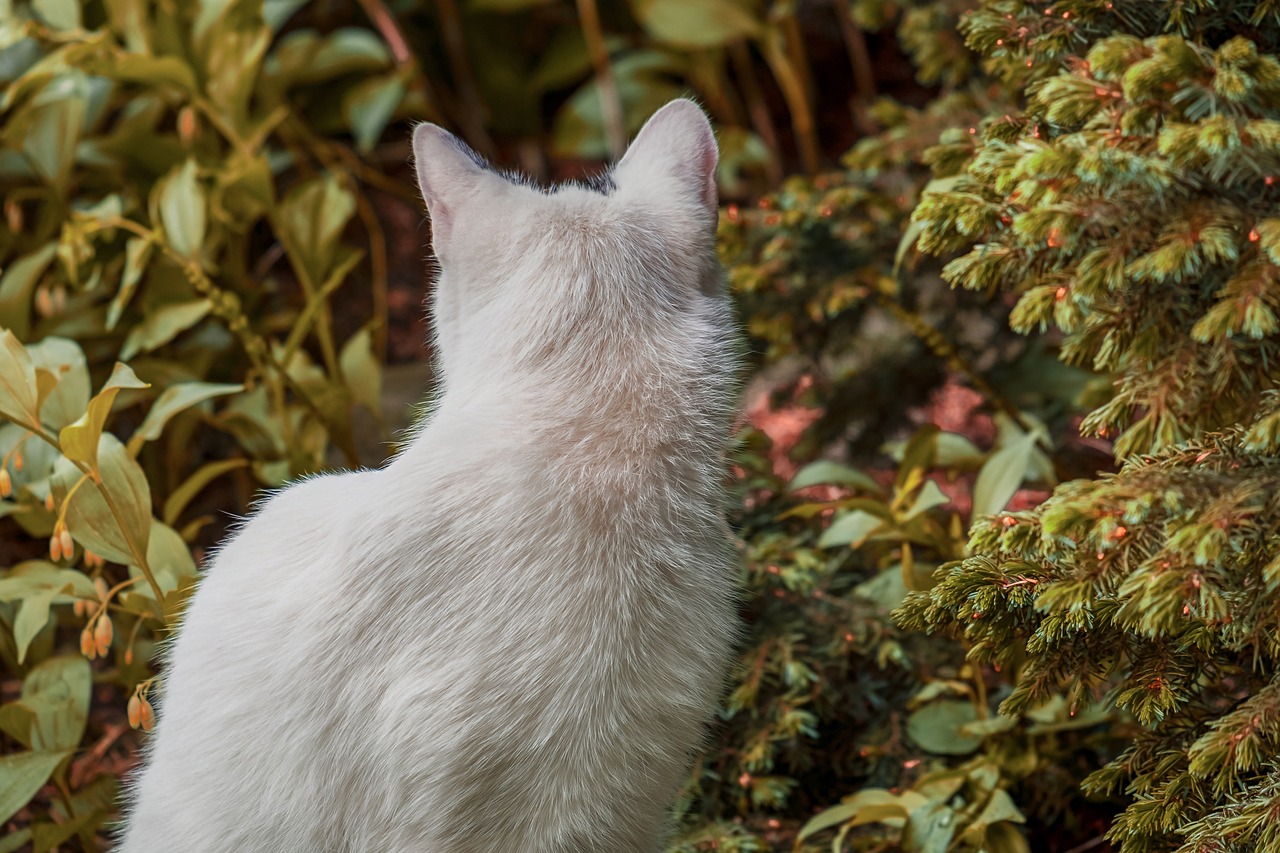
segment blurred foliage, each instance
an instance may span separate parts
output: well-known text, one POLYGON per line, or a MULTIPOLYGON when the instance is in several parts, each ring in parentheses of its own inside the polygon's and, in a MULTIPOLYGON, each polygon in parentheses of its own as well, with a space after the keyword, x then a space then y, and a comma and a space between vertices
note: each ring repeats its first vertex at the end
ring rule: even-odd
POLYGON ((3 81, 0 181, 4 212, 0 232, 0 447, 6 567, 0 580, 0 658, 22 681, 22 694, 0 707, 5 757, 0 758, 0 819, 24 810, 22 823, 0 845, 50 850, 73 839, 89 850, 115 808, 116 779, 80 771, 76 752, 104 735, 89 719, 92 685, 111 685, 134 725, 150 728, 151 658, 193 586, 200 548, 225 527, 214 512, 244 512, 252 492, 327 467, 333 452, 358 465, 354 430, 377 428, 380 326, 374 323, 338 339, 330 301, 356 267, 368 263, 362 248, 379 227, 356 177, 369 172, 351 146, 366 147, 398 113, 412 109, 400 71, 377 36, 365 29, 280 29, 299 3, 42 2, 4 6, 0 19, 0 77, 3 81), (64 641, 79 634, 80 655, 64 641))

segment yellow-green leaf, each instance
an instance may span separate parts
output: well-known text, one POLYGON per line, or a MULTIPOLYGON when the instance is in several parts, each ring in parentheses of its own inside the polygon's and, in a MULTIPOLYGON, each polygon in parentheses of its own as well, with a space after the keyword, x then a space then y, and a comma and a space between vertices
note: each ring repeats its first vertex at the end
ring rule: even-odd
POLYGON ((83 736, 88 716, 92 678, 89 662, 80 654, 54 657, 42 662, 31 671, 23 681, 21 703, 31 709, 35 716, 31 739, 32 748, 38 751, 55 752, 74 749, 83 736))
POLYGON ((0 331, 0 415, 16 423, 27 424, 37 424, 38 389, 34 366, 27 351, 10 330, 0 331))
POLYGON ((631 7, 637 19, 649 34, 659 42, 686 48, 714 48, 757 35, 761 29, 761 23, 749 2, 741 0, 631 0, 631 7))
POLYGON ((165 389, 152 406, 142 424, 130 439, 129 446, 132 451, 136 452, 143 442, 155 440, 161 435, 164 427, 173 416, 186 409, 214 397, 237 393, 244 390, 243 384, 227 384, 196 382, 186 382, 173 385, 165 389))
MULTIPOLYGON (((177 532, 167 525, 153 518, 150 524, 150 536, 147 551, 147 562, 163 594, 177 589, 183 578, 194 576, 197 570, 188 547, 177 532)), ((154 594, 147 584, 139 584, 134 592, 150 597, 154 594)), ((130 575, 139 576, 142 572, 135 566, 130 566, 130 575)))
POLYGON ((85 410, 90 400, 90 379, 85 355, 77 342, 57 337, 47 337, 27 348, 28 354, 37 371, 37 380, 39 415, 41 422, 55 431, 75 421, 85 410))
MULTIPOLYGON (((138 555, 146 555, 151 527, 151 499, 149 486, 142 470, 120 442, 110 432, 100 435, 97 453, 101 484, 90 478, 78 487, 67 504, 66 521, 72 537, 83 546, 110 561, 128 565, 139 563, 138 555)), ((81 479, 81 471, 66 458, 59 458, 51 482, 56 499, 62 502, 81 479)))
POLYGON ((1004 509, 1027 474, 1037 439, 1036 433, 1025 433, 991 455, 980 471, 974 486, 972 513, 974 518, 999 512, 1004 509))
POLYGON ((179 254, 189 258, 195 257, 202 247, 206 228, 206 205, 204 192, 197 178, 197 168, 194 159, 188 159, 184 164, 165 177, 160 183, 158 193, 158 206, 160 219, 169 245, 179 254))
POLYGON ((70 751, 50 753, 33 751, 20 753, 0 758, 0 822, 7 822, 10 817, 29 802, 46 781, 60 762, 70 755, 70 751))
POLYGON ((196 324, 208 314, 212 306, 208 299, 197 299, 190 301, 167 305, 150 314, 140 323, 132 328, 121 349, 120 357, 127 360, 140 353, 148 352, 168 342, 182 332, 196 324))
POLYGON ((97 450, 106 420, 116 396, 122 388, 145 388, 150 386, 140 380, 127 365, 117 362, 109 380, 89 403, 85 412, 78 420, 62 429, 59 435, 59 443, 63 455, 75 461, 86 463, 94 470, 98 469, 97 450))
POLYGON ((133 294, 150 258, 154 244, 152 240, 141 237, 134 237, 127 240, 125 265, 120 285, 108 308, 105 325, 108 330, 114 329, 133 294))
POLYGON ((49 241, 38 249, 11 261, 0 278, 0 327, 8 327, 20 338, 26 338, 30 326, 31 293, 55 256, 57 241, 49 241))
POLYGON ((340 366, 344 381, 355 400, 363 405, 376 415, 380 412, 381 396, 381 370, 373 351, 371 328, 366 326, 351 337, 344 345, 340 354, 340 366))
POLYGON ((13 625, 13 634, 19 664, 23 663, 30 643, 49 621, 51 603, 57 592, 56 590, 43 590, 24 597, 20 602, 13 625))

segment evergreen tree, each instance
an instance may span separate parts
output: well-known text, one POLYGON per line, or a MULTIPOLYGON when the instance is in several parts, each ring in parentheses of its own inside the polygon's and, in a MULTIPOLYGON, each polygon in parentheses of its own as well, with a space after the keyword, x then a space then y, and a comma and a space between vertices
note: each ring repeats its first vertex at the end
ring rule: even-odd
POLYGON ((1114 391, 1083 420, 1083 432, 1114 438, 1119 473, 1065 483, 1036 510, 990 516, 974 524, 966 558, 939 571, 937 586, 908 600, 899 615, 907 628, 960 630, 972 643, 971 657, 1016 673, 1016 687, 1001 709, 1012 714, 1063 693, 1074 709, 1099 701, 1127 710, 1142 726, 1129 748, 1085 782, 1089 793, 1122 793, 1130 803, 1108 834, 1121 851, 1280 851, 1280 479, 1280 406, 1276 394, 1280 336, 1280 3, 1081 1, 1044 3, 992 0, 965 17, 961 28, 987 74, 1011 92, 1026 90, 1025 107, 989 117, 931 152, 938 179, 915 212, 921 248, 932 253, 964 252, 943 270, 949 282, 971 290, 1018 294, 1010 323, 1020 331, 1056 329, 1062 359, 1114 377, 1114 391))

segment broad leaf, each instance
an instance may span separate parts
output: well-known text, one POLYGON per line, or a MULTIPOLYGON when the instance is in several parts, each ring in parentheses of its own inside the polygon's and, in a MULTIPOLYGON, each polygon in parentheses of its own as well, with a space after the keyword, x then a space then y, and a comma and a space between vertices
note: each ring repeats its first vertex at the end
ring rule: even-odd
POLYGON ((824 548, 848 545, 857 548, 873 533, 886 525, 884 520, 863 510, 855 510, 837 517, 819 539, 818 546, 824 548))
POLYGON ((50 241, 39 248, 10 262, 0 277, 0 327, 9 327, 19 338, 25 338, 29 332, 32 296, 35 287, 55 256, 57 241, 50 241))
POLYGON ((982 738, 964 734, 962 727, 976 719, 976 713, 972 703, 960 700, 942 699, 925 705, 912 713, 907 719, 907 732, 913 742, 928 752, 944 755, 965 755, 973 753, 981 746, 982 738))
POLYGON ((160 218, 169 245, 179 254, 189 258, 195 257, 202 247, 206 228, 206 203, 203 190, 197 178, 197 168, 194 159, 188 159, 183 165, 162 179, 158 186, 157 204, 160 218))
POLYGON ((78 654, 54 657, 42 662, 29 673, 23 683, 21 701, 35 713, 36 719, 32 739, 32 748, 38 751, 56 752, 73 749, 80 743, 88 717, 92 677, 90 665, 84 657, 78 654))
POLYGON ((751 4, 742 0, 631 0, 630 4, 636 18, 650 35, 659 42, 683 48, 713 48, 758 35, 763 27, 751 4))
POLYGON ((94 471, 98 468, 97 450, 106 420, 117 394, 124 388, 145 388, 150 386, 137 378, 130 367, 118 361, 109 380, 90 402, 84 414, 72 424, 63 428, 59 435, 59 444, 63 455, 74 461, 85 463, 94 471))
POLYGON ((827 460, 818 460, 803 467, 795 475, 788 486, 788 491, 795 491, 818 484, 829 484, 850 486, 877 494, 881 494, 883 490, 878 483, 865 473, 847 465, 827 460))
POLYGON ((18 424, 34 424, 38 422, 37 415, 38 390, 34 366, 27 351, 10 330, 0 331, 0 415, 18 424))
POLYGON ((5 822, 29 801, 44 784, 60 762, 70 755, 70 751, 49 753, 31 751, 0 758, 0 822, 5 822))
MULTIPOLYGON (((110 561, 128 565, 138 563, 135 553, 146 554, 151 526, 151 502, 149 486, 142 470, 120 442, 111 433, 103 433, 99 439, 97 454, 101 485, 89 478, 77 489, 67 505, 66 520, 71 536, 83 546, 110 561), (119 517, 114 514, 104 495, 109 495, 119 517)), ((63 457, 57 463, 52 481, 54 493, 59 501, 66 501, 68 492, 81 480, 81 471, 63 457)))
POLYGON ((366 326, 351 337, 344 345, 340 354, 340 366, 344 381, 354 399, 377 416, 381 410, 381 371, 377 360, 373 352, 371 327, 366 326))
POLYGON ((1011 443, 992 454, 980 471, 974 486, 972 514, 974 518, 997 513, 1004 509, 1026 476, 1036 443, 1036 433, 1025 433, 1014 439, 1011 443))
POLYGON ((73 341, 55 337, 46 337, 38 343, 28 347, 28 354, 37 371, 38 387, 40 383, 40 371, 44 371, 53 381, 48 388, 39 388, 40 421, 56 431, 76 420, 85 412, 90 400, 90 379, 85 356, 79 345, 73 341))
POLYGON ((127 360, 140 353, 148 352, 167 343, 182 332, 192 327, 206 316, 213 307, 208 299, 198 299, 179 303, 165 305, 149 315, 139 324, 132 328, 120 352, 120 358, 127 360))
POLYGON ((131 450, 136 450, 143 442, 158 439, 164 427, 173 416, 210 398, 242 392, 245 387, 241 384, 227 384, 196 382, 186 382, 173 385, 165 389, 152 406, 142 424, 130 439, 129 445, 131 450))

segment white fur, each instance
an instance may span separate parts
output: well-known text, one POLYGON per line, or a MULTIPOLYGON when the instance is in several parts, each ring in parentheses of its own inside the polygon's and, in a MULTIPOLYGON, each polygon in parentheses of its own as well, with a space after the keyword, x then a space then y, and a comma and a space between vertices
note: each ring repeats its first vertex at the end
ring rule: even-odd
POLYGON ((617 189, 606 195, 570 183, 547 193, 487 171, 455 138, 431 124, 418 127, 413 144, 442 269, 433 299, 443 395, 410 445, 384 469, 310 478, 275 495, 222 549, 198 589, 169 656, 158 724, 147 765, 134 782, 122 849, 127 853, 229 851, 401 851, 417 853, 649 853, 660 847, 668 809, 717 702, 735 633, 734 564, 722 515, 724 456, 734 400, 735 350, 715 256, 714 138, 703 114, 691 101, 676 101, 655 114, 612 174, 617 189))

